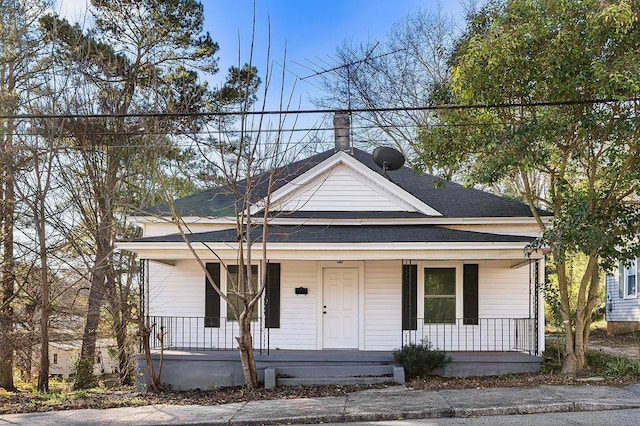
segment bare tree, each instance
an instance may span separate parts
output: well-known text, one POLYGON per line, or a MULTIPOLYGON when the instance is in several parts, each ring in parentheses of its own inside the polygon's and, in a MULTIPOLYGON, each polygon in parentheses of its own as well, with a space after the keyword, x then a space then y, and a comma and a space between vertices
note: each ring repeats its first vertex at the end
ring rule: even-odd
MULTIPOLYGON (((212 73, 216 71, 216 54, 218 47, 207 34, 202 34, 203 14, 202 5, 194 0, 167 2, 156 0, 118 0, 114 1, 94 1, 92 11, 95 25, 89 33, 54 16, 41 20, 51 42, 57 43, 63 53, 60 66, 66 66, 77 78, 76 90, 71 96, 67 111, 72 114, 92 113, 105 116, 94 120, 70 120, 66 125, 68 143, 75 149, 74 167, 67 168, 68 190, 82 219, 82 228, 92 241, 93 262, 90 266, 91 283, 88 309, 76 387, 83 388, 93 384, 92 368, 101 309, 106 301, 110 303, 109 310, 114 317, 114 325, 120 353, 126 353, 126 324, 130 304, 122 304, 123 297, 118 288, 123 282, 115 262, 113 246, 116 237, 124 228, 119 221, 121 213, 136 206, 127 190, 131 182, 143 178, 143 170, 165 158, 176 157, 178 150, 166 135, 180 128, 191 128, 197 120, 187 114, 180 120, 157 120, 150 118, 124 116, 139 112, 170 112, 175 113, 196 111, 208 102, 209 93, 206 84, 198 82, 198 72, 212 73), (84 186, 80 191, 75 185, 84 186)), ((127 371, 125 364, 120 366, 121 371, 127 371)))
POLYGON ((13 374, 13 334, 14 322, 12 304, 15 294, 15 271, 16 265, 14 232, 16 217, 16 195, 15 191, 18 154, 15 141, 16 131, 21 126, 14 117, 21 111, 38 71, 34 66, 38 56, 39 42, 35 33, 37 20, 46 5, 46 1, 32 0, 1 0, 0 6, 0 117, 0 181, 0 235, 2 240, 0 274, 0 387, 14 391, 13 374))
MULTIPOLYGON (((170 215, 188 248, 207 278, 207 282, 226 304, 228 315, 238 322, 238 334, 235 338, 240 356, 246 386, 250 389, 257 387, 258 383, 251 326, 267 285, 267 276, 269 224, 273 217, 271 206, 271 194, 274 188, 290 171, 282 166, 297 156, 297 152, 306 148, 301 144, 293 146, 290 133, 285 131, 286 116, 280 116, 276 123, 267 123, 263 114, 248 114, 257 108, 264 111, 272 77, 271 67, 267 66, 264 72, 265 83, 261 92, 262 104, 256 105, 258 87, 260 83, 250 58, 246 65, 232 69, 225 85, 220 94, 235 93, 234 100, 218 99, 225 107, 237 111, 236 120, 220 120, 214 124, 214 136, 206 140, 196 139, 201 154, 208 168, 215 170, 215 185, 218 191, 232 199, 235 231, 237 235, 236 257, 231 262, 222 258, 203 241, 199 241, 182 218, 181 213, 173 202, 169 202, 170 215), (219 261, 222 269, 227 275, 227 289, 223 291, 218 281, 212 276, 200 251, 204 245, 209 254, 219 261), (259 262, 263 267, 260 274, 255 273, 254 265, 259 262)), ((285 96, 284 89, 280 89, 279 110, 289 109, 292 99, 285 96)), ((281 76, 281 88, 285 87, 285 72, 281 76)))
POLYGON ((413 157, 417 128, 432 123, 432 118, 428 112, 411 109, 430 105, 432 97, 448 79, 447 59, 455 41, 455 21, 438 7, 433 11, 422 9, 407 14, 403 19, 394 25, 385 41, 372 40, 355 46, 350 42, 346 42, 336 50, 337 66, 326 71, 322 70, 307 78, 321 78, 321 83, 329 95, 314 102, 320 107, 351 109, 368 109, 369 111, 354 114, 354 136, 366 143, 379 144, 392 144, 405 153, 408 160, 413 157))

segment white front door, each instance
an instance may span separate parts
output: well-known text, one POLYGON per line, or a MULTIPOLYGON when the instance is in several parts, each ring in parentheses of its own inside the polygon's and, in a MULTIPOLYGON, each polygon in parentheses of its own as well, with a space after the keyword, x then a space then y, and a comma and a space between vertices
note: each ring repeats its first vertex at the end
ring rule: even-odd
POLYGON ((323 331, 323 348, 358 349, 358 296, 359 272, 358 268, 323 268, 323 299, 322 303, 323 331))

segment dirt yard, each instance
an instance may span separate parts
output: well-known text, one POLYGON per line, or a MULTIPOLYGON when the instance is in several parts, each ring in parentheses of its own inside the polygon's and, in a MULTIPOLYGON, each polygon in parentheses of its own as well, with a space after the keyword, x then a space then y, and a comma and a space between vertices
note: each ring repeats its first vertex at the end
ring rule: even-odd
POLYGON ((601 351, 614 356, 622 356, 627 358, 636 360, 640 359, 640 332, 628 333, 620 335, 612 336, 607 335, 606 330, 601 328, 592 330, 589 342, 589 349, 596 351, 601 351))

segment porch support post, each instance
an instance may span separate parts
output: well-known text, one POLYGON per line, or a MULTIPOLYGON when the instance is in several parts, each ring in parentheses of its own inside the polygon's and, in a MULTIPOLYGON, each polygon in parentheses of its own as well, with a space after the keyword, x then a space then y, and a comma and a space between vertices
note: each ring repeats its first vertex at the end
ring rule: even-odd
MULTIPOLYGON (((140 297, 139 305, 140 313, 140 320, 144 322, 145 326, 149 326, 149 316, 148 318, 149 311, 148 307, 149 275, 148 266, 149 262, 148 259, 139 259, 139 275, 140 297)), ((139 346, 139 351, 142 352, 143 348, 143 343, 140 339, 139 346)), ((144 336, 140 338, 144 340, 144 336)))
POLYGON ((533 299, 534 305, 534 330, 535 336, 534 355, 538 355, 539 352, 538 347, 539 322, 538 324, 539 316, 539 262, 540 261, 536 260, 534 266, 534 295, 533 299))
POLYGON ((530 328, 532 335, 529 340, 529 353, 537 356, 541 353, 544 343, 544 332, 541 338, 540 335, 540 330, 544 330, 544 324, 540 324, 540 318, 544 318, 543 313, 540 311, 544 308, 541 305, 540 272, 540 259, 531 260, 530 253, 528 253, 529 261, 529 322, 534 321, 530 326, 530 328))
POLYGON ((538 338, 537 351, 536 355, 540 356, 539 355, 543 353, 545 349, 544 316, 544 304, 543 285, 546 278, 545 267, 545 259, 544 258, 537 260, 538 268, 537 293, 538 303, 537 318, 536 318, 538 326, 538 338), (540 334, 540 329, 542 331, 540 334))

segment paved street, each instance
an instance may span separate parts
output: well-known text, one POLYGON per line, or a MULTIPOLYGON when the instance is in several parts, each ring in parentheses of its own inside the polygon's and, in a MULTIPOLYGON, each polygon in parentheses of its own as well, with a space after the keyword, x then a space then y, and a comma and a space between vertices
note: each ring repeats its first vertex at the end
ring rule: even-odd
POLYGON ((640 409, 628 409, 626 410, 618 410, 575 412, 551 413, 516 415, 487 416, 467 418, 450 418, 409 420, 350 423, 355 426, 401 426, 418 425, 425 426, 447 426, 462 425, 485 426, 505 426, 509 425, 546 426, 558 425, 589 426, 597 425, 602 426, 637 426, 640 422, 640 409))
POLYGON ((0 426, 11 425, 47 426, 100 424, 108 425, 243 425, 363 422, 386 422, 370 424, 396 424, 398 420, 409 420, 397 424, 541 424, 607 424, 614 417, 616 426, 628 424, 638 425, 640 404, 640 383, 623 387, 601 386, 548 386, 428 391, 413 390, 400 386, 362 391, 338 397, 303 398, 254 401, 207 406, 197 405, 155 405, 125 408, 72 410, 0 416, 0 426), (550 413, 540 417, 534 413, 550 413))

